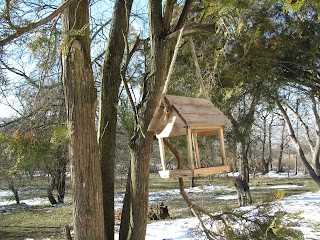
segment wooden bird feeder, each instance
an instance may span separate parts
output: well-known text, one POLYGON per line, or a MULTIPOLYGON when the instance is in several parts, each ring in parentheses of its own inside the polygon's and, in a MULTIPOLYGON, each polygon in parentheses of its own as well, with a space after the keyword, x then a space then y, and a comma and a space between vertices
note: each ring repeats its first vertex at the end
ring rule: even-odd
POLYGON ((220 110, 216 108, 210 100, 202 98, 194 98, 168 95, 164 95, 161 103, 156 110, 152 119, 149 125, 148 131, 155 131, 159 144, 162 169, 159 173, 162 178, 185 177, 207 176, 207 175, 227 173, 231 171, 231 169, 227 162, 224 143, 224 127, 231 125, 230 121, 220 110), (164 143, 164 138, 173 137, 176 136, 186 136, 187 138, 188 159, 189 167, 188 169, 184 169, 166 170, 166 157, 164 143), (220 166, 204 167, 206 168, 201 167, 201 163, 198 145, 198 137, 210 136, 213 135, 218 135, 220 139, 221 156, 222 162, 220 166))

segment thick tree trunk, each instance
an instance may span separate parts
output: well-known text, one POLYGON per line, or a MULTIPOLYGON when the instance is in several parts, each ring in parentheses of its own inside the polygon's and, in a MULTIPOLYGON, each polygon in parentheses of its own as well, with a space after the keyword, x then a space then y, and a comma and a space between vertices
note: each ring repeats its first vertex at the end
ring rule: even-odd
POLYGON ((115 218, 114 205, 114 182, 115 160, 116 137, 117 119, 117 112, 118 96, 121 79, 121 67, 125 46, 125 38, 128 32, 129 19, 133 0, 117 0, 115 3, 114 8, 112 24, 102 72, 101 93, 100 103, 99 124, 99 140, 101 159, 103 191, 103 201, 106 239, 114 240, 114 222, 115 218))
POLYGON ((129 166, 128 179, 127 177, 126 190, 125 195, 123 203, 123 207, 121 215, 121 221, 119 233, 119 240, 126 240, 130 238, 127 238, 131 235, 130 230, 131 232, 130 225, 131 211, 132 207, 131 202, 131 188, 132 190, 131 183, 131 166, 129 166))
POLYGON ((63 19, 64 44, 63 49, 63 81, 64 85, 68 127, 71 135, 70 139, 69 150, 70 158, 72 167, 73 181, 74 225, 74 238, 88 240, 105 239, 102 197, 101 168, 95 123, 96 99, 96 90, 94 86, 94 81, 91 63, 90 50, 89 9, 88 0, 78 0, 73 4, 64 12, 63 19))
POLYGON ((149 22, 151 46, 151 77, 146 81, 143 96, 143 100, 138 109, 138 122, 135 128, 134 135, 131 140, 130 144, 131 162, 131 174, 129 183, 131 188, 127 188, 127 196, 131 196, 131 210, 126 212, 130 214, 130 220, 126 217, 122 219, 121 225, 127 226, 128 224, 123 221, 130 221, 129 230, 120 233, 121 239, 129 239, 133 240, 145 238, 148 212, 148 192, 149 164, 154 136, 153 132, 147 132, 148 126, 153 116, 153 114, 160 101, 162 92, 164 86, 168 65, 170 61, 167 47, 164 40, 162 20, 162 5, 161 1, 153 0, 149 0, 149 22))
MULTIPOLYGON (((139 110, 139 124, 136 128, 134 135, 131 140, 130 145, 131 163, 130 180, 127 184, 131 185, 129 189, 127 186, 127 197, 130 197, 131 203, 130 216, 129 220, 127 217, 123 218, 121 224, 129 225, 123 221, 130 221, 129 228, 127 233, 123 232, 120 233, 121 237, 120 239, 145 239, 147 221, 148 207, 148 192, 149 170, 149 163, 153 142, 154 132, 147 132, 148 125, 152 118, 153 114, 161 99, 161 89, 163 89, 165 77, 163 75, 167 71, 165 66, 161 71, 157 71, 154 77, 150 78, 149 93, 151 94, 146 97, 144 102, 139 110), (153 84, 154 88, 150 88, 153 84)), ((161 47, 162 51, 158 51, 157 59, 166 62, 168 58, 166 51, 161 47)))

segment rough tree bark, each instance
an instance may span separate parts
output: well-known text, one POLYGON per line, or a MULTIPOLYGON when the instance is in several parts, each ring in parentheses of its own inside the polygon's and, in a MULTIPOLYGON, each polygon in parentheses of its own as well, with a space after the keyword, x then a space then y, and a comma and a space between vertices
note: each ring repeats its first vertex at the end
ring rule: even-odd
POLYGON ((114 204, 114 181, 115 159, 116 138, 117 118, 117 112, 118 96, 121 79, 121 65, 126 44, 125 40, 128 32, 129 19, 133 0, 117 0, 115 3, 108 45, 105 56, 102 73, 99 121, 99 136, 98 136, 100 148, 102 173, 103 195, 104 214, 106 239, 114 240, 114 223, 115 219, 114 204))
POLYGON ((74 211, 74 238, 87 240, 104 239, 104 224, 102 198, 101 169, 96 129, 95 130, 96 93, 91 63, 90 52, 89 10, 89 5, 88 0, 78 0, 71 5, 63 14, 63 53, 62 57, 63 69, 63 81, 64 85, 68 127, 71 135, 70 140, 69 149, 72 171, 72 179, 74 211))
MULTIPOLYGON (((148 126, 153 116, 153 114, 160 101, 166 78, 170 57, 169 50, 173 41, 166 41, 166 37, 169 33, 173 8, 177 1, 166 1, 164 12, 162 8, 162 1, 154 0, 149 0, 149 22, 151 49, 151 73, 149 77, 144 83, 143 95, 142 100, 137 110, 137 117, 138 121, 135 127, 134 134, 130 142, 131 164, 130 169, 130 179, 127 185, 127 190, 124 201, 130 205, 129 209, 123 210, 121 222, 121 226, 128 226, 120 229, 120 239, 145 239, 148 209, 148 189, 149 163, 154 136, 153 132, 147 132, 148 126)), ((186 16, 190 8, 192 1, 187 0, 176 29, 180 29, 186 20, 186 16)))

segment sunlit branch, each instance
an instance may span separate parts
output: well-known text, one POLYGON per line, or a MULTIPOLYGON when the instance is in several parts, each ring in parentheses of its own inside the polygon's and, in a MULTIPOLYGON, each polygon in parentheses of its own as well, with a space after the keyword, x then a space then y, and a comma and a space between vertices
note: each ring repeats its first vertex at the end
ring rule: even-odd
POLYGON ((69 0, 62 4, 62 5, 49 15, 39 21, 31 23, 23 27, 19 27, 12 24, 10 17, 10 9, 8 5, 9 2, 10 4, 10 0, 7 0, 6 13, 6 17, 9 24, 15 31, 15 33, 1 40, 0 41, 0 47, 4 46, 5 45, 11 41, 32 30, 49 22, 59 15, 75 1, 76 0, 69 0))

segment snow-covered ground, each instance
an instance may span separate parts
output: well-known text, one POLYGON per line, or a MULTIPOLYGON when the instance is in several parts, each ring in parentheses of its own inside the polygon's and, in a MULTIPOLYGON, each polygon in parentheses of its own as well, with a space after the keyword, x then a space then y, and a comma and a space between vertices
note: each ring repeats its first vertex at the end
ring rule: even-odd
MULTIPOLYGON (((302 211, 300 216, 304 219, 300 222, 300 226, 295 228, 301 230, 307 240, 320 240, 320 192, 310 192, 303 194, 289 197, 282 200, 280 202, 283 208, 287 211, 292 213, 302 211)), ((198 226, 198 222, 196 218, 184 218, 186 219, 181 219, 169 221, 160 221, 148 224, 147 229, 147 235, 146 240, 193 240, 189 236, 190 230, 198 226)))
MULTIPOLYGON (((279 201, 283 209, 288 212, 292 213, 301 211, 302 220, 299 222, 300 226, 296 228, 302 231, 306 240, 320 240, 320 191, 318 192, 311 192, 289 197, 279 201)), ((148 224, 146 240, 191 240, 190 233, 192 230, 198 226, 197 218, 191 217, 189 218, 161 221, 156 221, 152 223, 148 224)), ((222 200, 236 199, 237 197, 233 189, 210 185, 204 186, 185 190, 190 196, 199 194, 202 192, 210 193, 214 198, 222 200), (220 194, 215 194, 218 190, 220 194)), ((151 192, 149 198, 150 204, 157 203, 160 199, 169 198, 181 198, 182 204, 182 208, 185 204, 177 189, 172 189, 174 190, 159 192, 151 192)), ((3 198, 12 196, 11 191, 0 190, 0 208, 15 203, 11 200, 3 200, 3 198)), ((26 205, 48 205, 48 200, 42 198, 34 199, 22 200, 26 205)), ((268 186, 262 188, 278 189, 299 188, 302 186, 294 185, 279 185, 277 186, 268 186)), ((122 202, 122 196, 115 198, 116 205, 116 209, 120 209, 122 202)), ((280 174, 270 173, 268 177, 288 177, 287 174, 278 175, 280 174)), ((295 178, 300 176, 291 176, 295 178)), ((117 235, 114 239, 118 239, 117 235)))
MULTIPOLYGON (((302 219, 300 222, 300 227, 294 227, 303 233, 306 240, 320 240, 320 191, 317 192, 310 192, 299 195, 292 196, 279 201, 283 209, 288 212, 291 213, 301 212, 300 216, 302 219)), ((195 217, 166 221, 159 221, 148 224, 146 240, 193 240, 190 236, 190 231, 198 226, 199 222, 195 217)), ((209 192, 211 191, 218 190, 215 186, 208 185, 201 188, 191 189, 187 190, 190 194, 203 191, 209 192)), ((271 171, 270 173, 263 175, 258 174, 257 177, 263 177, 288 178, 288 173, 283 173, 279 174, 271 171)), ((276 186, 259 187, 261 188, 280 189, 299 188, 303 186, 295 185, 278 185, 276 186)), ((216 197, 216 199, 226 200, 233 199, 238 199, 236 194, 225 194, 216 197)), ((235 190, 224 187, 219 187, 219 189, 227 193, 235 190)), ((298 178, 305 177, 304 173, 296 175, 289 175, 290 178, 298 178)), ((178 190, 172 190, 171 194, 175 195, 180 193, 178 190)), ((170 190, 165 193, 170 195, 170 190)))

